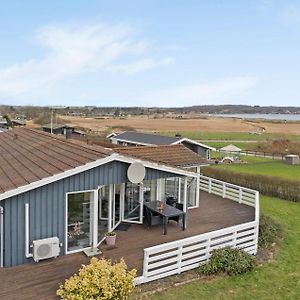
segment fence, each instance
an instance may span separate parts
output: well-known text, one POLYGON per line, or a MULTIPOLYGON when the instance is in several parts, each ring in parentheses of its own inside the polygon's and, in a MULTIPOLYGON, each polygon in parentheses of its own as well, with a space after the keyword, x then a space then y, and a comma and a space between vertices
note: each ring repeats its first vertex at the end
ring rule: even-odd
POLYGON ((215 194, 234 201, 251 206, 255 208, 255 220, 250 222, 210 232, 187 238, 167 243, 144 249, 144 254, 143 275, 135 279, 135 283, 139 284, 148 282, 172 275, 179 274, 182 272, 193 269, 208 261, 211 255, 212 250, 225 247, 232 247, 242 249, 250 254, 256 254, 257 250, 258 231, 259 221, 259 193, 253 190, 241 187, 204 176, 200 176, 200 189, 209 193, 215 194))
POLYGON ((269 158, 275 160, 284 160, 286 154, 288 154, 290 153, 285 153, 285 154, 281 153, 277 153, 261 151, 250 150, 234 151, 226 151, 216 150, 220 153, 224 155, 222 156, 235 156, 240 155, 249 156, 260 157, 269 158))

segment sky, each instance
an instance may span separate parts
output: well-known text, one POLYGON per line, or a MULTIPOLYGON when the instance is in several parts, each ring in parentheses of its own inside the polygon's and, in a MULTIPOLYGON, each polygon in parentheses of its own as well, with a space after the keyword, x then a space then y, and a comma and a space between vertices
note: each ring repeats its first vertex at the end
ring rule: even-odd
POLYGON ((10 105, 135 106, 178 106, 232 104, 290 106, 300 106, 300 1, 244 0, 163 0, 63 0, 25 0, 0 0, 0 104, 10 105))

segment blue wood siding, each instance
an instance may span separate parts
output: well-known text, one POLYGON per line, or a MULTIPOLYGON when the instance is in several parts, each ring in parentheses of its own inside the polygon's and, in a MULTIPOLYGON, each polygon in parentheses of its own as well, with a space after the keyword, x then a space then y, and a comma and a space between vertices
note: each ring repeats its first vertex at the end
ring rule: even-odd
MULTIPOLYGON (((100 185, 114 184, 127 182, 127 172, 128 164, 119 162, 112 162, 55 182, 10 198, 4 200, 0 203, 4 208, 4 266, 13 266, 32 261, 32 259, 26 259, 25 254, 25 203, 29 203, 30 211, 30 245, 33 240, 57 236, 63 245, 61 248, 61 255, 65 254, 65 202, 67 192, 96 189, 100 185)), ((145 180, 172 177, 174 174, 147 168, 145 180)))

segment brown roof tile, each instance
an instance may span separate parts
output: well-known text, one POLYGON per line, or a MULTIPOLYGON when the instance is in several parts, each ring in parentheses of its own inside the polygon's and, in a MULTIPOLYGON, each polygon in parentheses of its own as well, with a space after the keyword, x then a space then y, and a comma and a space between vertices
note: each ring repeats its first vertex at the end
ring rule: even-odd
POLYGON ((25 128, 16 128, 0 134, 0 193, 10 190, 71 169, 110 155, 112 152, 102 147, 85 145, 86 144, 71 141, 36 130, 25 128))
POLYGON ((197 154, 183 145, 178 144, 176 145, 150 146, 130 147, 126 147, 114 148, 113 151, 121 154, 138 158, 151 161, 169 165, 177 167, 184 167, 201 165, 209 163, 206 159, 197 154))

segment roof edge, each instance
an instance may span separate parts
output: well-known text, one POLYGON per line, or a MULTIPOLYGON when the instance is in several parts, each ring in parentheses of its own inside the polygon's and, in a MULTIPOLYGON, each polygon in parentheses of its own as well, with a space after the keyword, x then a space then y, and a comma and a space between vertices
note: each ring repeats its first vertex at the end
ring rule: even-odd
POLYGON ((129 157, 115 153, 111 154, 111 155, 104 158, 93 161, 81 166, 53 175, 31 183, 11 190, 5 192, 0 195, 0 201, 4 200, 17 195, 40 187, 54 182, 77 174, 105 164, 110 162, 117 161, 128 163, 132 163, 136 161, 142 162, 146 167, 163 171, 191 177, 195 177, 199 176, 195 173, 178 168, 156 163, 141 159, 137 158, 129 157))

